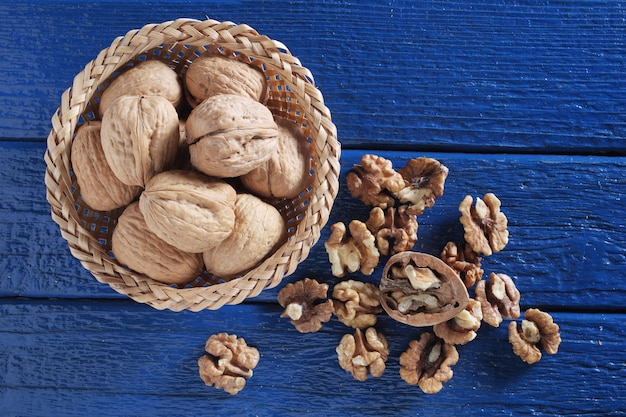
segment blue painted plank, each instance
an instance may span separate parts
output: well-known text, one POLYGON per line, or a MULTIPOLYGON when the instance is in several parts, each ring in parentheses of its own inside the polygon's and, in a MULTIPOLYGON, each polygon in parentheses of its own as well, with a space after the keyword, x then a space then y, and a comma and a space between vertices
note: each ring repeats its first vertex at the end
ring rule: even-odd
POLYGON ((338 126, 339 138, 346 147, 405 148, 439 151, 459 150, 523 152, 624 153, 626 149, 626 84, 624 76, 625 26, 623 4, 615 1, 521 2, 371 0, 366 3, 338 1, 312 2, 302 0, 265 2, 231 0, 207 3, 182 1, 16 2, 0 2, 0 41, 18 53, 6 54, 0 65, 0 138, 43 141, 50 130, 50 117, 60 102, 60 96, 78 72, 116 37, 144 25, 182 17, 218 19, 250 24, 259 31, 283 42, 312 71, 338 126))
MULTIPOLYGON (((476 197, 492 191, 502 199, 502 209, 509 218, 510 242, 504 251, 483 260, 486 272, 504 272, 515 278, 523 294, 522 303, 561 309, 622 309, 626 303, 626 282, 621 278, 626 264, 626 208, 623 198, 626 193, 626 159, 622 157, 598 157, 456 154, 425 154, 414 152, 376 152, 389 158, 397 168, 403 166, 407 159, 425 155, 437 158, 450 169, 444 196, 420 218, 419 239, 415 249, 437 255, 448 240, 461 239, 457 206, 467 193, 476 197)), ((100 284, 70 255, 68 246, 50 217, 48 204, 45 200, 43 144, 0 143, 0 187, 3 191, 0 211, 0 296, 53 297, 122 298, 105 284, 100 284)), ((360 201, 351 197, 345 185, 345 174, 366 150, 358 151, 343 151, 339 194, 328 223, 367 218, 368 210, 360 201)), ((319 242, 288 282, 309 276, 332 284, 336 281, 332 276, 323 243, 329 232, 326 226, 319 242)), ((274 302, 280 286, 263 292, 255 301, 274 302)), ((376 280, 382 270, 382 266, 370 277, 353 274, 353 278, 376 280)))
POLYGON ((398 415, 458 416, 461 406, 465 416, 502 415, 623 415, 626 387, 626 354, 623 349, 625 315, 556 313, 553 318, 561 327, 562 342, 559 352, 529 367, 513 354, 504 328, 480 328, 477 340, 458 348, 460 358, 451 381, 437 395, 427 395, 400 380, 398 357, 421 331, 380 316, 377 326, 389 338, 390 352, 387 368, 381 378, 358 382, 338 366, 335 348, 343 334, 351 331, 334 318, 319 333, 301 334, 295 331, 275 306, 241 305, 203 313, 160 312, 129 302, 37 302, 4 300, 0 305, 0 411, 3 416, 42 416, 129 415, 176 416, 219 415, 361 415, 365 416, 398 415), (246 387, 235 397, 213 388, 205 387, 199 377, 196 362, 209 335, 223 331, 237 334, 260 351, 261 359, 246 387))

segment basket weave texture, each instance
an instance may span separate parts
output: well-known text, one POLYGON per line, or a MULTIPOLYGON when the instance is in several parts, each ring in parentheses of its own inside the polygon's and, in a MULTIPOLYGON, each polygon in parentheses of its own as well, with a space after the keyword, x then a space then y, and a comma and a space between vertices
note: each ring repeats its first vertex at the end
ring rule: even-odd
POLYGON ((157 309, 200 311, 206 309, 217 309, 227 304, 237 304, 279 284, 284 277, 292 273, 319 239, 321 230, 327 222, 338 188, 340 144, 328 110, 309 70, 302 66, 283 44, 258 33, 248 25, 210 20, 178 19, 158 24, 150 24, 117 38, 79 73, 61 97, 61 104, 52 117, 52 128, 47 141, 45 183, 53 220, 59 225, 62 237, 68 242, 71 252, 96 279, 138 302, 145 303, 157 309), (289 239, 257 267, 244 275, 226 281, 208 274, 181 288, 160 283, 119 265, 111 254, 111 237, 121 210, 106 213, 93 211, 82 202, 71 164, 71 146, 77 127, 96 117, 99 97, 114 77, 144 60, 157 59, 164 61, 182 75, 194 58, 207 53, 218 54, 249 63, 265 73, 268 85, 268 106, 274 114, 298 123, 304 131, 310 144, 312 172, 310 185, 294 200, 277 200, 272 202, 286 219, 289 239))

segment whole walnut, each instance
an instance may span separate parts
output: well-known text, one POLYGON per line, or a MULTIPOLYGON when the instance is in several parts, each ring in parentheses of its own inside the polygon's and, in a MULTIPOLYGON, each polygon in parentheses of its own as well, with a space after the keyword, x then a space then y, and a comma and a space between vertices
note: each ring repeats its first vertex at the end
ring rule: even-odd
POLYGON ((203 257, 205 265, 207 271, 217 276, 226 278, 243 274, 256 266, 278 246, 284 240, 286 232, 285 222, 278 210, 273 206, 266 203, 256 196, 244 193, 238 195, 235 205, 235 223, 231 234, 218 246, 204 252, 203 257))
POLYGON ((76 135, 72 143, 71 152, 72 167, 79 186, 81 195, 85 203, 91 208, 98 211, 109 211, 127 205, 135 199, 141 191, 141 187, 130 186, 123 183, 114 175, 105 158, 100 139, 100 122, 90 122, 90 124, 81 125, 77 130, 76 135))
POLYGON ((113 102, 118 98, 124 95, 162 96, 172 103, 174 107, 178 106, 182 99, 183 93, 182 83, 177 73, 162 61, 152 60, 148 60, 137 65, 116 77, 103 92, 100 99, 99 106, 99 116, 102 117, 113 102))
POLYGON ((201 255, 182 251, 160 239, 150 231, 139 209, 139 204, 136 202, 129 205, 120 215, 112 237, 112 250, 118 262, 136 272, 144 274, 155 280, 168 284, 184 284, 197 277, 203 271, 203 264, 201 255))
POLYGON ((310 154, 309 145, 302 130, 292 122, 282 119, 276 119, 279 135, 277 151, 264 163, 241 177, 243 185, 250 191, 263 197, 274 198, 295 198, 304 190, 310 178, 310 154))
POLYGON ((235 189, 221 179, 211 178, 193 171, 174 170, 161 173, 152 178, 141 195, 139 201, 141 211, 150 229, 158 236, 170 244, 182 250, 194 253, 200 253, 220 244, 230 235, 235 223, 235 204, 237 197, 235 189))
POLYGON ((155 174, 168 169, 173 165, 176 159, 180 135, 178 114, 172 104, 165 98, 158 96, 122 96, 113 102, 104 116, 102 121, 101 136, 102 146, 106 159, 115 175, 125 184, 130 185, 144 187, 155 174))
POLYGON ((234 94, 249 97, 256 101, 261 101, 265 98, 266 82, 264 74, 252 66, 237 60, 215 55, 205 55, 194 60, 189 66, 184 78, 184 84, 186 88, 188 102, 193 108, 209 97, 221 94, 234 94))
POLYGON ((247 97, 226 94, 210 97, 192 110, 187 120, 186 127, 187 140, 189 147, 191 163, 196 169, 208 175, 226 178, 240 176, 259 166, 269 159, 278 147, 278 127, 273 118, 271 111, 264 105, 247 97))

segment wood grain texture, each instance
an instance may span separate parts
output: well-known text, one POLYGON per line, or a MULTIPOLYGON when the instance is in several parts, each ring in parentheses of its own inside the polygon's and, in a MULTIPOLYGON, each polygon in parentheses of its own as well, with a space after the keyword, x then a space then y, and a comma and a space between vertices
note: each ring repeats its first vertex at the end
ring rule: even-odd
MULTIPOLYGON (((619 157, 527 156, 464 154, 425 154, 414 152, 375 152, 388 158, 399 168, 410 158, 428 156, 437 158, 450 169, 444 196, 420 218, 419 238, 415 249, 438 255, 447 241, 463 239, 457 206, 466 194, 478 197, 492 191, 502 200, 502 209, 509 218, 510 242, 504 251, 483 260, 486 271, 507 273, 516 279, 525 304, 563 309, 579 308, 588 310, 623 309, 626 295, 626 282, 618 279, 626 265, 626 207, 622 199, 626 192, 626 181, 623 175, 626 159, 619 157)), ((0 147, 0 183, 4 196, 0 209, 0 294, 7 296, 46 297, 121 297, 106 285, 98 283, 72 256, 56 225, 51 219, 42 179, 45 168, 42 158, 45 147, 41 144, 2 143, 0 147), (20 169, 23 175, 14 175, 20 169)), ((369 209, 358 200, 351 197, 345 185, 345 175, 367 150, 343 151, 339 194, 332 211, 329 225, 337 221, 349 222, 353 218, 367 220, 369 209)), ((309 276, 332 284, 334 280, 323 244, 329 233, 328 226, 323 230, 321 239, 297 271, 284 282, 289 282, 309 276)), ((254 301, 274 302, 281 286, 260 294, 254 301)), ((376 280, 382 270, 382 263, 370 278, 354 273, 353 278, 376 280)))
POLYGON ((146 24, 186 17, 248 23, 260 32, 285 43, 313 73, 337 124, 339 137, 345 147, 404 148, 438 151, 483 151, 622 154, 626 151, 626 87, 623 63, 625 23, 623 5, 616 1, 527 2, 437 1, 367 1, 367 8, 357 2, 331 1, 230 1, 206 3, 182 1, 78 2, 0 2, 0 41, 21 53, 7 54, 0 63, 0 106, 0 138, 43 141, 50 129, 50 117, 59 104, 61 93, 70 86, 74 76, 116 37, 146 24))

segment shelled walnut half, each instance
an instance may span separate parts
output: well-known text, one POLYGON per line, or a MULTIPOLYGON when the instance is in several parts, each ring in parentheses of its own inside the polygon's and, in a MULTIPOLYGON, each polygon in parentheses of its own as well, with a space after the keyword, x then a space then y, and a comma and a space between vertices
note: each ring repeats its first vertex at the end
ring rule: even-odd
POLYGON ((502 250, 508 242, 509 233, 507 229, 508 220, 505 214, 501 212, 501 202, 493 193, 487 193, 482 198, 477 198, 474 206, 472 206, 473 198, 469 195, 465 197, 459 206, 459 210, 461 213, 460 221, 463 226, 465 234, 464 235, 466 241, 476 253, 489 256, 502 250))
POLYGON ((374 284, 351 280, 347 280, 336 284, 333 290, 333 302, 335 314, 341 322, 347 326, 358 328, 365 328, 375 325, 377 321, 377 314, 382 311, 380 304, 380 297, 378 288, 374 284))
POLYGON ((514 353, 530 365, 540 360, 542 356, 539 345, 549 354, 553 354, 557 353, 561 340, 558 326, 549 314, 538 309, 532 308, 525 311, 520 327, 515 321, 510 322, 508 330, 509 340, 513 347, 514 353))
POLYGON ((448 242, 442 251, 440 256, 443 261, 454 269, 464 281, 467 288, 471 288, 477 282, 481 280, 484 273, 481 263, 481 259, 472 249, 469 245, 460 245, 454 242, 448 242))
POLYGON ((467 305, 469 301, 469 296, 464 283, 449 266, 439 259, 427 254, 415 252, 402 252, 391 257, 385 266, 379 287, 382 306, 392 319, 417 327, 428 326, 444 322, 458 315, 467 305))
POLYGON ((519 303, 521 295, 510 276, 503 274, 491 273, 489 281, 481 281, 476 285, 475 292, 475 299, 480 302, 484 321, 494 327, 498 327, 503 320, 503 317, 514 319, 520 317, 520 308, 519 303))
POLYGON ((285 309, 280 317, 289 317, 291 322, 298 331, 302 333, 315 332, 321 329, 322 324, 329 321, 333 313, 333 300, 326 300, 328 288, 328 284, 321 284, 317 281, 306 277, 305 279, 292 283, 287 284, 278 294, 278 302, 285 309))
POLYGON ((407 206, 404 205, 399 207, 390 207, 384 210, 379 207, 375 207, 370 211, 370 215, 366 223, 367 228, 375 236, 377 248, 382 255, 387 255, 401 252, 411 250, 417 241, 418 224, 416 215, 408 213, 407 206))
POLYGON ((351 373, 356 380, 363 381, 367 380, 369 372, 374 377, 379 377, 384 373, 389 352, 387 339, 383 334, 379 332, 373 327, 369 327, 364 334, 361 329, 357 329, 354 335, 346 334, 341 340, 336 350, 341 368, 351 373))
POLYGON ((397 198, 402 204, 407 204, 407 213, 415 215, 421 215, 426 209, 431 207, 435 204, 435 200, 443 195, 445 182, 449 172, 448 168, 435 159, 422 157, 409 160, 405 166, 398 171, 406 181, 405 186, 395 194, 397 198))
POLYGON ((331 233, 325 244, 325 248, 328 254, 331 267, 332 274, 337 277, 342 277, 348 272, 354 272, 358 270, 365 275, 371 275, 379 262, 380 254, 375 244, 375 239, 364 223, 358 220, 352 220, 348 226, 350 234, 348 234, 344 223, 338 222, 331 226, 331 233))

